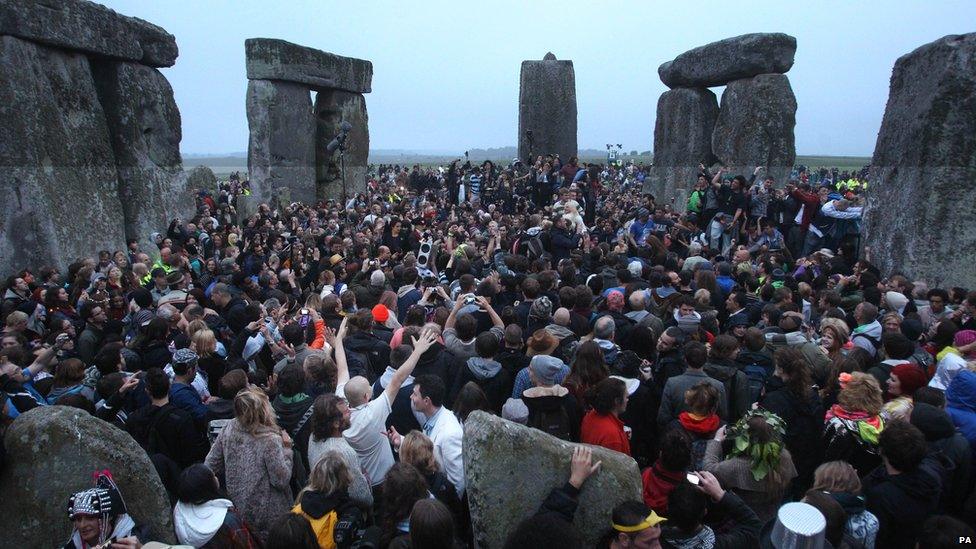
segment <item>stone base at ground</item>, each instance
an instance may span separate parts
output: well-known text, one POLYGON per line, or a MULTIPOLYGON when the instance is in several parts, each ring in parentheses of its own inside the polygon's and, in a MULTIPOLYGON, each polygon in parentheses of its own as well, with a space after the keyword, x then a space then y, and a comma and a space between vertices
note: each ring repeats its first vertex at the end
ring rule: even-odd
MULTIPOLYGON (((569 477, 572 449, 577 445, 556 438, 537 430, 514 423, 483 412, 473 412, 465 423, 463 449, 467 492, 471 508, 472 525, 477 545, 484 548, 500 548, 509 534, 521 521, 534 515, 551 490, 566 483, 569 477)), ((587 480, 582 489, 574 523, 589 547, 593 546, 602 535, 608 531, 613 507, 625 500, 641 500, 641 478, 636 462, 629 456, 594 446, 593 461, 602 461, 601 470, 587 480)))
POLYGON ((971 222, 976 216, 976 32, 964 35, 952 35, 923 46, 897 60, 891 78, 890 93, 872 162, 874 168, 869 179, 867 208, 864 226, 865 243, 871 246, 871 260, 885 273, 899 271, 932 287, 961 286, 976 287, 976 275, 971 252, 976 246, 976 229, 971 222))
POLYGON ((137 524, 150 526, 152 540, 175 543, 171 509, 167 495, 154 468, 144 450, 125 432, 76 408, 59 406, 38 407, 19 416, 7 430, 4 441, 7 454, 4 467, 0 474, 0 525, 4 547, 62 547, 73 529, 66 512, 69 497, 75 493, 93 486, 92 472, 109 469, 119 487, 130 514, 137 524))
POLYGON ((673 197, 675 209, 681 211, 685 208, 688 191, 696 182, 699 164, 711 165, 714 158, 711 151, 712 134, 719 111, 718 103, 714 93, 705 88, 678 88, 666 92, 659 97, 654 135, 654 165, 645 181, 644 190, 653 194, 658 203, 670 203, 673 197), (679 194, 684 196, 686 200, 680 200, 679 194))
POLYGON ((314 204, 316 197, 315 174, 315 130, 316 124, 309 91, 304 85, 264 80, 249 80, 247 92, 247 114, 250 133, 248 155, 248 169, 252 193, 263 201, 270 201, 279 187, 290 187, 292 200, 314 204))
POLYGON ((730 82, 723 93, 719 115, 712 136, 712 151, 722 164, 731 168, 731 174, 741 174, 749 176, 757 166, 763 166, 766 170, 765 174, 772 175, 781 187, 788 178, 795 160, 795 141, 794 132, 797 103, 787 76, 780 74, 764 74, 754 77, 730 82))

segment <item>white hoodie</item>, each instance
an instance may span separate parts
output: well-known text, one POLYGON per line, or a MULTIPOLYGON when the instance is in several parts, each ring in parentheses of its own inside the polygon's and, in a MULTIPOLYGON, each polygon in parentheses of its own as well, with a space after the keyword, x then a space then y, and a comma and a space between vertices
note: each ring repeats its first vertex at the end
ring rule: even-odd
POLYGON ((178 501, 174 509, 174 524, 176 533, 180 543, 199 547, 209 542, 214 536, 223 524, 228 510, 233 506, 232 501, 225 499, 213 499, 201 505, 186 504, 178 501))

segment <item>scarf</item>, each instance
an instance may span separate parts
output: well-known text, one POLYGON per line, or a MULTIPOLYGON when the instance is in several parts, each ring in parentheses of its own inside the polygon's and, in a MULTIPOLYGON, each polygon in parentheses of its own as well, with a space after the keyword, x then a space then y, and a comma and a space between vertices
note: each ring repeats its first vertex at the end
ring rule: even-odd
POLYGON ((839 404, 835 404, 829 409, 825 415, 826 422, 836 418, 846 423, 854 430, 863 441, 877 446, 880 434, 884 427, 883 421, 878 415, 872 416, 862 411, 847 411, 839 404))
POLYGON ((717 414, 713 413, 707 416, 698 416, 690 412, 683 412, 679 414, 679 421, 683 428, 690 432, 702 435, 709 435, 714 433, 719 427, 720 420, 717 414))

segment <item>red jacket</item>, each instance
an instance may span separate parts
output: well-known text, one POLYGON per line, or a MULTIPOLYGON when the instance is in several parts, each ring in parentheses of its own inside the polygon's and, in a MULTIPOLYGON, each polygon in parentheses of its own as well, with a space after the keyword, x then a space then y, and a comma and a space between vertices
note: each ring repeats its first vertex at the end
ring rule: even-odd
POLYGON ((668 509, 668 497, 677 485, 685 479, 687 473, 667 471, 663 468, 659 459, 652 467, 648 467, 642 474, 643 488, 643 499, 647 506, 662 516, 666 514, 668 509))
POLYGON ((819 211, 820 207, 820 200, 817 193, 803 191, 799 189, 794 189, 790 195, 804 206, 803 214, 801 220, 801 227, 804 231, 808 228, 810 223, 819 211))
POLYGON ((623 428, 624 424, 618 417, 612 414, 600 414, 594 410, 590 410, 583 418, 580 434, 580 442, 588 444, 597 445, 629 455, 631 454, 629 440, 623 428))

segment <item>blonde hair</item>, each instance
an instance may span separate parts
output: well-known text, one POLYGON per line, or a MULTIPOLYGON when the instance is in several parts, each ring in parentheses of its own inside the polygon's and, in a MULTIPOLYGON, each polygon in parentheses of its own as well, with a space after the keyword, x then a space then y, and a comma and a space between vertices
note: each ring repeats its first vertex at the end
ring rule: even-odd
POLYGON ((234 397, 234 412, 235 418, 242 429, 252 435, 258 435, 267 432, 275 432, 279 431, 274 413, 267 395, 260 389, 251 387, 241 391, 234 397))
POLYGON ((192 334, 191 341, 194 345, 195 351, 200 358, 205 358, 215 354, 217 342, 214 332, 209 329, 203 329, 192 334))
POLYGON ((876 379, 871 375, 855 371, 838 396, 838 403, 845 409, 849 411, 862 411, 872 416, 878 415, 883 407, 882 392, 876 379))
POLYGON ((427 475, 437 471, 438 467, 433 452, 433 442, 428 436, 417 430, 413 430, 405 436, 402 441, 399 454, 402 461, 410 464, 416 467, 423 474, 427 475))
POLYGON ((318 293, 311 293, 306 300, 304 306, 306 308, 312 309, 317 311, 321 310, 322 298, 318 293))
POLYGON ((196 319, 188 323, 186 330, 187 336, 192 340, 193 336, 198 332, 204 330, 209 330, 209 327, 204 320, 200 319, 196 319))
POLYGON ((346 490, 352 482, 352 475, 346 463, 337 451, 329 451, 322 456, 313 467, 309 475, 308 485, 300 491, 296 499, 296 504, 300 503, 303 494, 310 491, 316 491, 327 495, 346 490))
POLYGON ((815 471, 813 489, 829 492, 848 492, 854 494, 859 494, 862 488, 861 482, 855 469, 849 463, 842 461, 832 461, 821 464, 815 471))
POLYGON ((9 329, 15 327, 18 323, 22 322, 26 322, 30 319, 28 315, 22 311, 12 311, 6 318, 6 325, 9 329))

